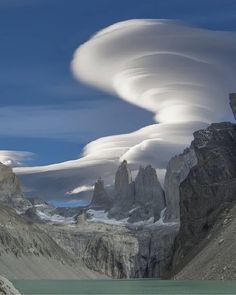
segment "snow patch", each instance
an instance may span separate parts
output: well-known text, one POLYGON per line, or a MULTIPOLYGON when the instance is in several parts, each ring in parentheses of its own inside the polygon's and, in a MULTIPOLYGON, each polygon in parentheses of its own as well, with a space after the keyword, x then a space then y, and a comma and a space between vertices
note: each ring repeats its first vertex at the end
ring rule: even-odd
MULTIPOLYGON (((91 222, 98 222, 113 225, 119 225, 123 226, 130 225, 139 227, 142 226, 146 227, 159 226, 173 226, 177 224, 176 222, 172 222, 166 223, 164 221, 164 217, 166 209, 165 207, 161 212, 159 221, 154 222, 154 217, 150 217, 150 218, 146 220, 142 220, 137 222, 131 223, 128 222, 128 218, 117 220, 113 218, 108 218, 108 213, 103 210, 96 210, 90 209, 86 212, 92 217, 88 220, 91 222)), ((135 208, 130 210, 130 214, 132 210, 136 210, 138 208, 135 208)))
POLYGON ((41 219, 47 221, 55 222, 58 223, 62 223, 71 224, 75 223, 74 216, 72 217, 64 217, 60 215, 56 214, 52 215, 47 214, 39 210, 37 210, 37 214, 40 218, 41 219))
POLYGON ((126 226, 124 225, 128 224, 128 218, 123 219, 119 220, 113 219, 114 218, 109 219, 107 215, 108 215, 108 212, 106 212, 103 210, 94 210, 90 209, 87 212, 91 217, 92 218, 88 220, 92 222, 97 222, 104 223, 112 225, 119 225, 126 226))

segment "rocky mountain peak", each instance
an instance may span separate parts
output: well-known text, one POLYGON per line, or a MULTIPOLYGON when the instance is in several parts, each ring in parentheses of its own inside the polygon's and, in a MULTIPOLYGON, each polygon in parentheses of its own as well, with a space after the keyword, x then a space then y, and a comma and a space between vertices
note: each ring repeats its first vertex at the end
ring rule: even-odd
POLYGON ((126 160, 124 160, 120 165, 116 173, 115 178, 115 188, 116 192, 122 194, 126 194, 129 189, 129 187, 132 182, 132 177, 131 172, 128 166, 128 164, 126 160))
POLYGON ((28 208, 32 206, 30 202, 25 198, 21 190, 20 183, 20 182, 18 178, 12 170, 12 168, 1 163, 0 164, 0 202, 2 202, 20 211, 24 211, 28 208))
POLYGON ((89 207, 91 208, 89 209, 102 210, 107 210, 111 207, 112 203, 112 199, 111 198, 108 194, 104 186, 104 182, 100 177, 96 182, 94 186, 94 189, 92 201, 89 207))
POLYGON ((132 181, 131 171, 129 169, 127 161, 123 161, 120 165, 116 174, 115 183, 115 196, 114 205, 109 212, 108 216, 114 218, 118 219, 127 218, 129 222, 133 223, 134 222, 147 220, 154 217, 154 222, 160 218, 161 212, 165 206, 165 199, 164 192, 160 184, 157 176, 156 171, 151 165, 144 167, 140 166, 138 173, 134 181, 132 181))
POLYGON ((134 183, 132 180, 132 176, 126 160, 124 160, 119 166, 115 176, 115 182, 114 201, 114 205, 109 212, 108 216, 114 218, 119 219, 126 218, 128 213, 134 202, 134 183))
POLYGON ((156 220, 160 218, 161 211, 165 208, 165 201, 164 192, 160 184, 157 176, 156 171, 151 165, 149 165, 145 167, 140 166, 138 173, 135 179, 135 200, 133 205, 133 209, 130 211, 129 218, 129 222, 135 222, 140 220, 144 220, 148 219, 152 217, 156 220))
POLYGON ((155 200, 159 194, 161 195, 161 199, 162 207, 164 207, 164 195, 161 186, 157 177, 156 170, 150 165, 149 165, 144 168, 140 166, 138 173, 135 179, 135 202, 139 203, 143 203, 155 201, 155 200))

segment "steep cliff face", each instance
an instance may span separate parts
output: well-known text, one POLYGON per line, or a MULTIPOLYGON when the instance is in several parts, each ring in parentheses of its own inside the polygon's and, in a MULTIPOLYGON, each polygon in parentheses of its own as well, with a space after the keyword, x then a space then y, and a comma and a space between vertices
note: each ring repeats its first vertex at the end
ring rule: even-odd
POLYGON ((154 216, 154 221, 159 220, 161 212, 165 206, 165 198, 164 193, 157 177, 156 170, 149 165, 144 168, 141 166, 135 179, 135 200, 133 206, 134 207, 131 212, 129 216, 129 222, 136 222, 142 220, 146 220, 154 216))
POLYGON ((15 174, 13 172, 11 168, 1 163, 0 164, 0 202, 2 202, 20 211, 24 211, 25 210, 31 206, 31 204, 22 194, 19 180, 15 174))
POLYGON ((181 224, 179 233, 175 245, 174 267, 180 264, 191 249, 207 236, 209 231, 218 218, 220 212, 232 202, 236 199, 236 125, 231 123, 218 123, 210 125, 207 129, 198 131, 194 133, 194 139, 191 145, 191 149, 193 149, 197 158, 197 164, 192 167, 188 175, 180 185, 179 191, 180 193, 180 220, 181 224))
POLYGON ((230 96, 230 105, 232 109, 235 119, 236 119, 236 93, 231 93, 230 96))
POLYGON ((104 183, 102 179, 98 179, 94 186, 94 189, 92 201, 88 208, 90 208, 94 210, 104 210, 106 211, 111 208, 113 201, 111 197, 108 194, 104 186, 104 183))
POLYGON ((180 185, 188 175, 192 167, 197 164, 197 157, 193 148, 188 148, 181 154, 172 158, 169 162, 167 168, 164 185, 165 192, 166 204, 165 221, 179 221, 180 215, 179 202, 180 198, 179 193, 179 189, 180 185))
POLYGON ((110 218, 122 219, 126 218, 130 223, 146 220, 152 218, 154 222, 159 219, 162 211, 165 206, 165 198, 164 193, 157 177, 156 170, 149 165, 146 167, 140 167, 140 168, 134 182, 132 178, 131 172, 126 161, 123 161, 119 167, 115 179, 115 198, 114 203, 108 214, 110 218))
POLYGON ((155 277, 159 278, 165 275, 167 267, 171 261, 172 253, 172 246, 176 234, 176 230, 168 228, 163 229, 161 227, 155 230, 145 230, 138 232, 116 233, 112 235, 108 234, 96 235, 94 239, 89 241, 84 257, 84 261, 88 267, 97 271, 99 270, 106 274, 115 278, 150 278, 155 277))
POLYGON ((234 201, 234 207, 225 209, 218 217, 216 222, 205 239, 204 239, 195 247, 189 253, 185 259, 185 262, 183 266, 175 275, 175 279, 186 280, 186 279, 199 280, 236 280, 236 241, 235 237, 236 229, 236 204, 234 201))
POLYGON ((109 212, 109 217, 115 218, 118 219, 122 219, 127 217, 128 213, 134 202, 134 192, 135 194, 134 181, 133 183, 131 172, 128 166, 127 161, 124 160, 119 167, 116 173, 115 178, 115 183, 114 204, 110 211, 109 212))
POLYGON ((148 227, 139 230, 116 225, 105 224, 101 223, 89 222, 84 220, 78 223, 77 227, 71 228, 67 228, 59 226, 55 227, 49 227, 45 225, 51 237, 55 239, 60 246, 74 254, 83 260, 87 267, 93 270, 115 278, 131 278, 154 277, 160 277, 164 275, 171 260, 172 254, 172 245, 178 229, 178 225, 168 226, 158 226, 148 227))

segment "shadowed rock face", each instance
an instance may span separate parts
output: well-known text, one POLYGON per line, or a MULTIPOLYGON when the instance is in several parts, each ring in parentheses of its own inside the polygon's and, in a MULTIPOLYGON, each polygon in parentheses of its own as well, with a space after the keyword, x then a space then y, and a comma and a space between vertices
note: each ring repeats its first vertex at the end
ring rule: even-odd
POLYGON ((130 223, 146 220, 153 217, 155 221, 159 219, 161 212, 165 206, 165 200, 164 193, 157 177, 156 170, 149 165, 145 168, 141 167, 140 168, 134 182, 132 179, 131 172, 128 166, 126 161, 123 161, 119 167, 116 174, 115 183, 115 197, 114 204, 110 211, 108 216, 118 219, 127 218, 130 223))
POLYGON ((231 93, 230 96, 230 105, 232 109, 235 119, 236 119, 236 93, 231 93))
POLYGON ((134 184, 132 180, 132 177, 131 172, 128 166, 127 161, 123 161, 119 167, 116 173, 115 180, 115 201, 119 206, 126 205, 124 206, 129 207, 133 204, 134 200, 134 184))
POLYGON ((31 207, 31 203, 24 197, 21 191, 20 183, 18 178, 13 172, 11 168, 1 163, 0 164, 0 202, 2 202, 20 211, 24 211, 28 208, 31 207))
POLYGON ((139 171, 135 179, 135 201, 133 206, 134 208, 130 214, 129 221, 132 222, 149 219, 153 216, 155 221, 159 219, 161 212, 165 206, 165 200, 164 193, 157 177, 156 170, 149 164, 146 168, 140 167, 139 171))
POLYGON ((207 129, 198 131, 194 133, 194 139, 190 147, 195 151, 197 159, 197 163, 190 171, 187 177, 180 185, 180 223, 181 221, 180 231, 175 246, 176 250, 174 260, 174 265, 178 265, 183 257, 197 244, 206 236, 218 217, 220 212, 234 200, 236 199, 236 125, 228 122, 224 123, 217 123, 210 125, 207 129))
POLYGON ((103 180, 101 179, 100 179, 95 183, 94 188, 93 196, 91 204, 89 206, 90 209, 99 210, 104 210, 106 211, 111 208, 112 204, 112 200, 105 189, 103 180))
POLYGON ((89 268, 115 278, 132 278, 155 277, 161 277, 165 275, 168 266, 171 261, 173 248, 172 250, 174 239, 178 230, 178 225, 168 226, 155 226, 136 230, 122 226, 90 222, 84 220, 77 224, 77 228, 72 228, 50 227, 46 225, 50 234, 64 249, 68 250, 76 256, 82 259, 87 266, 89 268))
POLYGON ((167 168, 164 185, 166 202, 166 206, 167 208, 165 214, 165 221, 179 221, 180 216, 179 201, 180 197, 179 196, 179 187, 180 185, 188 175, 192 167, 197 164, 197 158, 195 152, 193 148, 188 148, 181 154, 172 158, 169 162, 167 168))
POLYGON ((130 209, 131 209, 134 202, 135 195, 134 197, 135 190, 134 187, 134 182, 132 181, 132 177, 131 172, 128 166, 127 161, 124 160, 120 165, 116 173, 115 178, 115 187, 114 200, 114 204, 113 206, 109 212, 108 216, 113 218, 120 219, 126 218, 130 209))

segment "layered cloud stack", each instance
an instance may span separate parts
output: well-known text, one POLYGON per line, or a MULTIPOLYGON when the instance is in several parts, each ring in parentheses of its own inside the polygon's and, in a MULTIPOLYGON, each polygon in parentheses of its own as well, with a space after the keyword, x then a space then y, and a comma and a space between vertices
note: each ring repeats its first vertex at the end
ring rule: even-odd
POLYGON ((130 163, 133 171, 138 169, 139 164, 146 165, 151 163, 157 171, 159 179, 163 183, 166 166, 171 157, 181 152, 191 141, 193 132, 206 126, 212 122, 233 120, 228 101, 228 93, 235 91, 236 61, 236 33, 212 31, 192 27, 166 20, 132 20, 115 24, 99 32, 76 50, 72 63, 72 68, 76 77, 86 83, 118 96, 128 102, 153 113, 155 123, 131 133, 101 138, 90 143, 85 147, 82 157, 76 160, 44 167, 24 168, 15 168, 16 172, 21 175, 24 184, 31 190, 38 191, 44 196, 48 198, 55 196, 62 199, 67 191, 72 191, 76 188, 93 184, 98 175, 102 176, 106 184, 111 183, 118 163, 125 159, 130 163))

